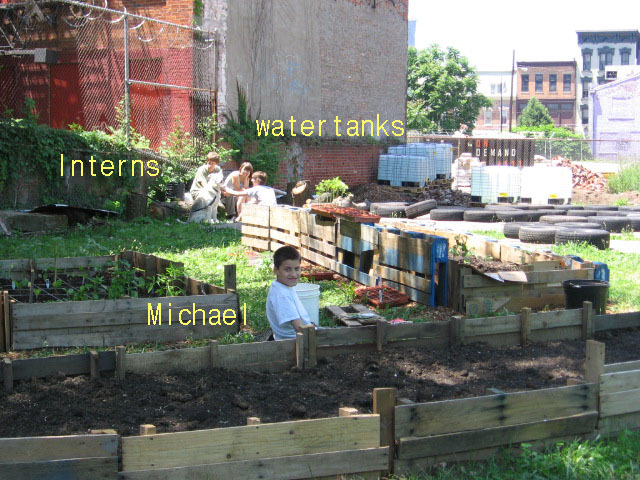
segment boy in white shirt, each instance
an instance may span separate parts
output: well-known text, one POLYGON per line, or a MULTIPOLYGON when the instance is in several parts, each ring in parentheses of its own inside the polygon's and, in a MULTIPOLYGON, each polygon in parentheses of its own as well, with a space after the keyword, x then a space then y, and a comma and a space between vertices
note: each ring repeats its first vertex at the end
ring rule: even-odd
POLYGON ((274 271, 277 279, 271 284, 266 303, 266 312, 275 340, 279 340, 295 338, 297 332, 302 332, 302 325, 312 324, 309 316, 293 287, 297 284, 300 276, 300 268, 301 258, 299 253, 294 247, 286 246, 278 249, 274 254, 274 271))

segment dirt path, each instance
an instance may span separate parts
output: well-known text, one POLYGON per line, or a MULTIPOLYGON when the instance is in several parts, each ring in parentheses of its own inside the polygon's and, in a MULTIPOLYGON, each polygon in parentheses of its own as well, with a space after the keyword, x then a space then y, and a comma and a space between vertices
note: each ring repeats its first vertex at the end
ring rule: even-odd
MULTIPOLYGON (((317 368, 302 372, 290 371, 278 374, 217 371, 194 374, 143 376, 130 374, 121 385, 111 377, 92 382, 87 376, 65 377, 62 373, 46 379, 18 382, 13 394, 0 393, 0 437, 81 434, 92 428, 112 428, 122 435, 136 435, 140 424, 148 423, 156 425, 159 433, 244 425, 248 416, 258 416, 266 423, 297 419, 336 416, 340 406, 356 407, 366 414, 372 409, 372 389, 378 387, 396 387, 399 396, 422 402, 485 395, 489 386, 508 392, 566 385, 567 379, 582 377, 585 341, 565 341, 519 347, 493 348, 483 344, 475 344, 444 350, 394 348, 379 354, 349 354, 321 362, 317 368)), ((597 338, 606 343, 606 363, 640 359, 640 328, 606 333, 597 338)))

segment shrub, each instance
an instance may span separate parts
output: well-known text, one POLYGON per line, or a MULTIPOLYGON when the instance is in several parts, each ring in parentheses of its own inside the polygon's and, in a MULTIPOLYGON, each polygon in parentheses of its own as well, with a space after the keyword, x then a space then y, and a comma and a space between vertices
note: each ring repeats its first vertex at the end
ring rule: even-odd
POLYGON ((333 197, 344 196, 348 191, 348 185, 343 182, 339 177, 334 177, 336 178, 322 180, 316 187, 316 193, 320 195, 324 193, 331 193, 333 197))

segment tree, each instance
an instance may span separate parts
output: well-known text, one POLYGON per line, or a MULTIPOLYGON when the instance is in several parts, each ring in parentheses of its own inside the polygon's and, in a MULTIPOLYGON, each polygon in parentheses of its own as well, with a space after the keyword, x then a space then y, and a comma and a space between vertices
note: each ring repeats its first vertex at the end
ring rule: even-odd
POLYGON ((553 120, 548 110, 538 99, 534 97, 529 100, 527 105, 523 110, 519 118, 518 125, 521 127, 538 127, 546 125, 553 125, 553 120))
POLYGON ((480 108, 492 106, 490 99, 477 92, 478 80, 475 69, 469 65, 468 60, 455 49, 449 47, 446 52, 441 50, 438 45, 433 45, 426 49, 418 51, 413 47, 409 47, 408 60, 407 128, 451 131, 459 129, 461 124, 466 124, 472 131, 480 108))

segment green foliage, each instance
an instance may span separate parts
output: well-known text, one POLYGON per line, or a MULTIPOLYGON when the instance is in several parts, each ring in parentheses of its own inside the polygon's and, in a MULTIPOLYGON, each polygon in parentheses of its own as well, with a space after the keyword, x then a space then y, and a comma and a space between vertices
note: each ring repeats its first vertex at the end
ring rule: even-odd
POLYGON ((408 50, 407 128, 413 129, 454 131, 459 129, 461 124, 466 124, 472 131, 479 111, 482 107, 488 107, 492 105, 491 101, 477 91, 478 81, 475 69, 469 65, 468 60, 453 48, 448 48, 446 52, 440 49, 438 45, 434 45, 419 51, 412 47, 408 50))
POLYGON ((316 194, 331 193, 335 197, 344 196, 348 191, 348 185, 343 182, 339 177, 332 178, 323 180, 316 185, 316 194))
POLYGON ((534 97, 529 100, 527 105, 523 110, 518 120, 518 125, 522 127, 536 127, 553 124, 553 120, 547 108, 535 97, 534 97))
POLYGON ((629 205, 629 202, 627 198, 620 198, 616 200, 615 199, 614 205, 619 206, 625 206, 629 205))
POLYGON ((284 143, 275 135, 258 136, 256 128, 256 120, 252 116, 249 106, 247 96, 237 82, 238 109, 234 118, 233 114, 224 115, 227 122, 221 132, 225 140, 231 143, 234 150, 233 158, 239 164, 245 161, 250 161, 256 171, 263 171, 267 173, 269 183, 273 184, 277 179, 278 166, 283 157, 283 149, 284 143))
POLYGON ((640 165, 635 164, 623 169, 608 180, 607 187, 610 192, 615 193, 621 193, 629 191, 640 191, 640 165))

